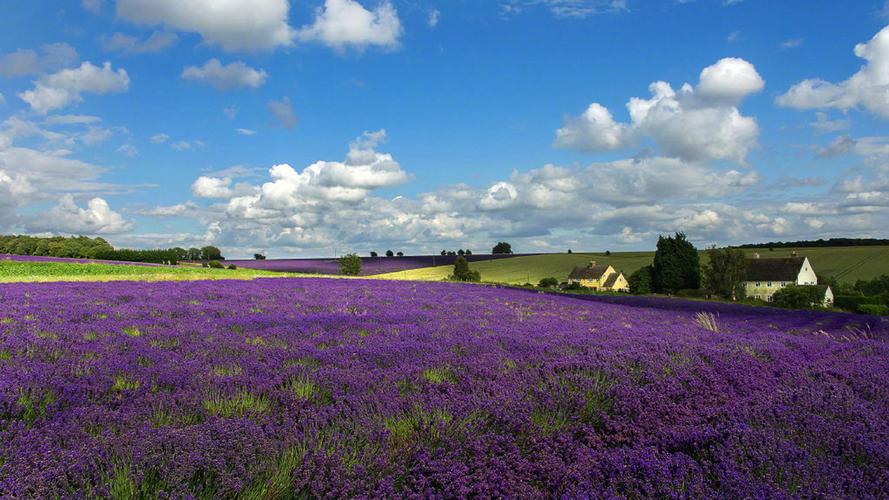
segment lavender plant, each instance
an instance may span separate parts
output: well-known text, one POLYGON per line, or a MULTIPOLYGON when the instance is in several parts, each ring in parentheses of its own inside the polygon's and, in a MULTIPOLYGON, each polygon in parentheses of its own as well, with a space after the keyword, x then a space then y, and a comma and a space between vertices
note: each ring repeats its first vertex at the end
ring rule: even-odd
POLYGON ((302 495, 324 497, 555 497, 882 497, 889 488, 889 343, 889 324, 861 316, 728 307, 718 309, 719 336, 696 322, 702 303, 627 302, 623 304, 460 284, 308 279, 262 279, 257 281, 0 284, 0 494, 15 497, 138 496, 284 498, 302 495))

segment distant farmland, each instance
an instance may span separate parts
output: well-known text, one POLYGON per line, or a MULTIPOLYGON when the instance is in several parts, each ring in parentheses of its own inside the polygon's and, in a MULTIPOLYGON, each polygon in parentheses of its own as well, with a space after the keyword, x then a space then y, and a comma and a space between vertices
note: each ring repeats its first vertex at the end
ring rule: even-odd
MULTIPOLYGON (((514 257, 500 260, 472 263, 471 267, 481 272, 483 281, 519 284, 529 282, 535 284, 542 278, 551 277, 564 281, 574 266, 583 265, 594 259, 598 264, 609 264, 627 275, 652 262, 655 252, 616 252, 609 255, 600 253, 546 254, 514 257)), ((844 282, 853 282, 859 279, 869 279, 884 274, 889 274, 889 246, 865 246, 861 247, 785 248, 770 251, 766 249, 745 249, 749 256, 759 252, 762 258, 788 257, 794 250, 801 256, 807 256, 820 277, 833 276, 844 282)), ((433 281, 444 279, 452 272, 452 266, 436 266, 383 274, 375 276, 379 278, 433 281)), ((707 263, 707 253, 701 251, 701 264, 707 263)))

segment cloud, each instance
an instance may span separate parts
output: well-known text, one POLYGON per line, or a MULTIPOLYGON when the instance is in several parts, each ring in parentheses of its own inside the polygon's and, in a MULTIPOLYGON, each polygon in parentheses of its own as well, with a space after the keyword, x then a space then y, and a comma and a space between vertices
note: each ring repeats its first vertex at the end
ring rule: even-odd
POLYGON ((431 28, 435 28, 439 22, 441 14, 438 9, 431 9, 428 14, 427 21, 427 25, 431 28))
POLYGON ((235 104, 231 106, 223 108, 223 112, 229 120, 234 120, 237 116, 238 112, 238 108, 235 104))
POLYGON ((549 10, 555 17, 580 19, 604 13, 619 13, 628 11, 627 0, 509 0, 501 4, 501 13, 505 15, 515 15, 520 14, 530 7, 543 7, 549 10))
POLYGON ((207 61, 202 67, 190 66, 184 69, 181 75, 182 79, 204 83, 208 84, 221 91, 239 88, 258 88, 265 84, 268 74, 263 70, 256 70, 239 61, 223 66, 218 59, 213 58, 207 61))
POLYGON ((230 198, 234 193, 231 187, 232 179, 228 177, 222 178, 217 178, 205 176, 200 176, 194 182, 191 187, 191 191, 194 196, 201 198, 230 198))
POLYGON ((833 140, 826 148, 820 148, 817 152, 818 157, 829 158, 845 154, 856 147, 856 141, 848 135, 842 135, 833 140))
POLYGON ((851 128, 851 121, 847 118, 836 120, 830 120, 825 112, 816 112, 816 121, 811 123, 810 126, 818 133, 823 134, 846 129, 851 128))
POLYGON ((563 127, 556 132, 555 147, 585 151, 617 150, 635 146, 642 138, 652 138, 667 155, 689 161, 727 159, 743 164, 749 151, 755 146, 759 131, 755 120, 741 115, 737 107, 744 98, 763 89, 764 82, 751 63, 738 58, 726 58, 702 70, 697 87, 685 83, 677 93, 667 82, 655 82, 650 85, 652 99, 632 98, 627 104, 632 123, 627 124, 616 122, 608 109, 597 103, 591 104, 582 116, 565 119, 563 127))
POLYGON ((117 151, 124 156, 131 158, 138 156, 139 151, 136 147, 129 143, 127 143, 120 146, 117 151))
POLYGON ((53 110, 65 107, 74 102, 82 102, 82 93, 104 94, 125 92, 128 88, 130 80, 127 73, 124 69, 112 70, 111 63, 107 62, 100 68, 89 62, 84 62, 78 68, 62 70, 56 73, 42 77, 38 79, 33 90, 29 90, 19 94, 20 98, 29 104, 34 111, 44 115, 53 110))
POLYGON ((0 95, 0 106, 2 106, 6 104, 6 101, 4 96, 1 92, 0 95))
POLYGON ((95 14, 100 14, 103 6, 103 0, 82 0, 81 4, 83 8, 95 14))
POLYGON ((784 41, 780 44, 780 48, 785 49, 797 48, 802 46, 804 41, 802 38, 798 38, 794 39, 789 39, 784 41))
POLYGON ((107 52, 113 52, 117 51, 132 54, 140 54, 161 52, 175 45, 178 40, 178 36, 173 33, 155 31, 146 40, 141 40, 136 37, 123 34, 118 32, 107 38, 103 36, 99 39, 103 50, 107 52))
POLYGON ((188 201, 188 202, 167 206, 158 206, 148 210, 144 210, 140 212, 140 214, 157 217, 180 217, 197 211, 198 207, 194 202, 188 201))
POLYGON ((284 128, 291 129, 297 125, 298 119, 294 112, 290 99, 286 96, 279 100, 272 100, 268 102, 267 106, 274 119, 276 124, 284 128))
POLYGON ((150 142, 156 144, 160 144, 165 143, 170 140, 170 136, 166 134, 162 133, 159 133, 154 135, 150 138, 150 142))
POLYGON ((395 8, 389 1, 385 0, 372 10, 368 10, 355 0, 325 0, 324 6, 316 9, 314 22, 310 25, 302 27, 297 33, 298 39, 305 42, 319 42, 337 50, 344 50, 350 47, 360 51, 369 46, 375 46, 390 49, 398 48, 403 30, 395 8))
POLYGON ((196 140, 191 141, 185 140, 181 140, 174 142, 170 145, 171 149, 178 151, 186 151, 203 148, 205 145, 204 141, 196 140))
POLYGON ((243 128, 237 128, 236 130, 237 134, 244 136, 252 136, 257 134, 258 133, 254 130, 243 128))
POLYGON ((75 48, 66 43, 56 43, 41 46, 40 52, 28 49, 19 49, 10 53, 0 55, 0 77, 12 78, 26 76, 33 76, 44 72, 57 70, 75 64, 79 60, 79 56, 75 48))
POLYGON ((101 122, 101 118, 95 116, 85 115, 53 115, 48 117, 43 121, 47 125, 61 125, 65 126, 72 125, 86 125, 95 124, 101 122))
POLYGON ((117 16, 139 24, 152 25, 162 25, 175 30, 200 33, 206 43, 219 46, 226 51, 245 51, 268 50, 293 44, 294 30, 288 25, 289 0, 253 0, 249 2, 206 0, 117 0, 117 16))
POLYGON ((843 82, 833 83, 817 78, 804 80, 791 87, 788 91, 777 98, 777 103, 781 106, 799 109, 822 109, 833 108, 846 110, 859 107, 881 118, 889 119, 889 98, 886 93, 889 86, 889 25, 874 36, 869 42, 857 44, 854 49, 855 55, 867 61, 859 71, 843 82))
POLYGON ((27 223, 28 229, 32 231, 47 231, 57 233, 93 235, 110 234, 117 234, 129 231, 133 228, 134 223, 125 219, 122 215, 112 210, 106 200, 96 197, 89 200, 86 207, 82 208, 77 205, 72 195, 66 193, 52 209, 27 223))

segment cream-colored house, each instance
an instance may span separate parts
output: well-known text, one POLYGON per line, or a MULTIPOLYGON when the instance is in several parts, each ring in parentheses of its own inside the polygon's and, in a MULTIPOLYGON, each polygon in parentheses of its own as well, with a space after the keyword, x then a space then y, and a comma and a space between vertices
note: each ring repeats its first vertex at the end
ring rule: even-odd
MULTIPOLYGON (((794 256, 787 258, 760 258, 758 254, 754 254, 754 258, 747 261, 745 288, 747 297, 771 302, 775 293, 788 286, 818 286, 818 278, 808 259, 804 257, 794 256)), ((824 305, 832 305, 834 297, 832 291, 829 286, 822 286, 824 294, 824 305)))
POLYGON ((568 283, 577 283, 584 287, 596 290, 609 291, 618 291, 625 292, 629 291, 629 283, 622 273, 617 272, 612 266, 597 265, 596 261, 592 261, 585 267, 575 267, 569 276, 568 283))

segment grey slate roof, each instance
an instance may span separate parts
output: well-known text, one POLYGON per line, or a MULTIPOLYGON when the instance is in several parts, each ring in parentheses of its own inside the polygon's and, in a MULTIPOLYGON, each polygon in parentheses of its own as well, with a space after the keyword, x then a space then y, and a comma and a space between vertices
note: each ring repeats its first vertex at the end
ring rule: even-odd
POLYGON ((608 269, 608 265, 595 265, 597 266, 575 267, 569 276, 569 279, 574 279, 578 280, 585 279, 590 279, 597 280, 601 278, 608 269))
POLYGON ((610 288, 614 286, 616 281, 620 274, 615 272, 608 277, 603 285, 604 288, 610 288))
POLYGON ((795 281, 802 269, 805 257, 790 257, 788 258, 769 258, 751 259, 747 260, 746 277, 746 281, 795 281))

